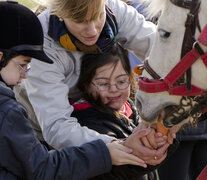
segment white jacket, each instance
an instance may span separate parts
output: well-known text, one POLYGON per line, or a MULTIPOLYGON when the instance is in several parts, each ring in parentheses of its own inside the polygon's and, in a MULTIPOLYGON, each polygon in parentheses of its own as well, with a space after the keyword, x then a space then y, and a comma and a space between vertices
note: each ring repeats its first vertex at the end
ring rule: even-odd
MULTIPOLYGON (((105 135, 99 134, 96 132, 85 127, 81 127, 76 118, 71 117, 71 113, 73 112, 73 107, 69 104, 68 97, 78 97, 78 90, 76 89, 76 85, 79 75, 81 62, 80 58, 84 54, 80 52, 70 51, 65 49, 58 44, 47 34, 49 23, 49 12, 47 11, 38 16, 43 27, 44 35, 44 49, 49 57, 54 61, 53 65, 34 60, 31 63, 31 70, 29 74, 29 78, 22 83, 22 89, 25 86, 30 102, 34 109, 37 119, 35 117, 32 113, 32 109, 28 105, 26 101, 17 95, 19 100, 28 108, 34 129, 42 133, 45 140, 48 144, 58 149, 67 146, 76 146, 97 139, 101 139, 106 143, 110 142, 113 138, 105 135)), ((133 51, 140 60, 143 60, 148 54, 152 44, 155 34, 155 25, 150 22, 145 21, 144 17, 137 12, 133 7, 127 5, 119 0, 108 0, 107 4, 115 15, 118 24, 119 32, 118 38, 127 38, 125 45, 126 48, 133 51)), ((23 93, 22 97, 25 97, 25 92, 23 91, 19 94, 23 93)))

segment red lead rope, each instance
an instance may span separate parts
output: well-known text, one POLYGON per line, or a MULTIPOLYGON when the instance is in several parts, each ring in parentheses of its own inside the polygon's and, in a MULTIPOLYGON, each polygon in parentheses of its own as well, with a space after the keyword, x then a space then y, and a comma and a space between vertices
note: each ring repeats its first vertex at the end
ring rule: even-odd
MULTIPOLYGON (((202 60, 206 67, 207 67, 207 52, 202 55, 202 56, 197 52, 195 48, 194 48, 186 54, 181 60, 170 72, 164 79, 158 79, 160 80, 153 79, 149 79, 145 77, 140 77, 139 80, 139 89, 142 91, 149 93, 153 93, 167 91, 172 95, 177 95, 181 96, 186 95, 184 96, 207 95, 207 91, 199 88, 195 86, 191 85, 191 90, 188 90, 185 85, 181 86, 176 83, 176 82, 193 64, 200 56, 202 60)), ((200 35, 198 39, 199 42, 206 46, 207 46, 207 25, 206 25, 200 35)))

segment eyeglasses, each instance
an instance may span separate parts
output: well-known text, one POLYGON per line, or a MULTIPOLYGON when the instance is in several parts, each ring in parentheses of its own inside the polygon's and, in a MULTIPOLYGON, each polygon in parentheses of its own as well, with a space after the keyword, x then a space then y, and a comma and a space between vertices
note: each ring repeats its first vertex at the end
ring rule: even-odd
POLYGON ((128 80, 118 80, 115 84, 105 83, 106 82, 102 83, 96 83, 92 82, 92 86, 93 84, 98 90, 103 91, 107 91, 112 87, 110 86, 114 86, 119 90, 123 90, 129 87, 130 83, 130 81, 128 80))
POLYGON ((20 67, 20 68, 23 72, 24 77, 28 72, 29 72, 31 68, 30 64, 28 64, 27 63, 26 68, 14 61, 11 62, 13 62, 20 67))

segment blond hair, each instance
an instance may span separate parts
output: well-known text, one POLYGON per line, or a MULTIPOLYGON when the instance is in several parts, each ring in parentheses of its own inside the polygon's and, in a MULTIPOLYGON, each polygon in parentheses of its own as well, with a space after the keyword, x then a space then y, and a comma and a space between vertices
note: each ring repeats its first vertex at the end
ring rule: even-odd
POLYGON ((106 2, 108 0, 49 0, 48 3, 49 8, 50 6, 51 13, 61 18, 69 18, 76 22, 83 22, 83 21, 92 6, 93 10, 90 21, 95 20, 97 20, 101 12, 103 6, 106 2))

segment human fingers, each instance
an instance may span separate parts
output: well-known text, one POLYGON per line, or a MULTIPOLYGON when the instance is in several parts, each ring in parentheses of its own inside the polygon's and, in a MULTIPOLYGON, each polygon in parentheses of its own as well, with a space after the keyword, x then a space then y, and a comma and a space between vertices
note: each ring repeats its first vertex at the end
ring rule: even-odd
MULTIPOLYGON (((145 147, 139 147, 138 152, 137 150, 135 155, 137 155, 137 156, 142 158, 145 162, 149 162, 147 161, 155 159, 153 158, 156 157, 156 160, 161 158, 166 152, 168 147, 169 147, 169 145, 167 142, 166 144, 156 150, 147 148, 145 147)), ((135 153, 133 150, 133 154, 135 153)))
POLYGON ((168 142, 169 144, 173 144, 173 139, 176 138, 176 130, 178 130, 174 127, 172 127, 169 131, 167 138, 168 136, 168 142))
POLYGON ((144 123, 146 122, 141 121, 137 127, 133 130, 132 134, 133 134, 140 130, 141 129, 146 129, 150 127, 149 124, 144 123))
POLYGON ((132 154, 127 153, 126 151, 126 147, 118 143, 108 143, 107 146, 109 150, 111 157, 113 166, 114 165, 122 165, 126 164, 137 165, 144 167, 146 167, 146 163, 141 159, 132 154))
POLYGON ((147 156, 159 156, 165 152, 169 146, 169 143, 167 141, 167 137, 164 137, 162 138, 166 140, 164 141, 160 141, 160 145, 163 145, 161 146, 156 149, 150 149, 146 147, 143 147, 139 149, 142 150, 146 155, 147 156))
POLYGON ((177 138, 176 137, 176 133, 181 129, 182 125, 183 124, 178 124, 176 125, 171 128, 170 129, 168 135, 168 140, 169 144, 172 144, 173 143, 173 139, 177 138))
POLYGON ((137 148, 133 148, 133 154, 137 156, 138 157, 139 157, 145 161, 146 160, 151 159, 158 154, 157 151, 158 150, 151 149, 145 146, 141 143, 137 143, 139 144, 135 147, 137 148))
POLYGON ((169 137, 167 139, 169 144, 173 144, 173 140, 175 136, 176 137, 177 136, 173 133, 169 133, 167 137, 169 137))
POLYGON ((152 148, 157 149, 157 145, 155 135, 155 130, 153 129, 152 128, 149 134, 148 133, 146 137, 151 147, 154 147, 152 148))
POLYGON ((136 149, 139 144, 141 144, 141 141, 140 140, 148 134, 149 134, 151 130, 149 129, 141 129, 137 130, 135 133, 131 134, 124 142, 124 145, 133 149, 133 150, 136 149))
POLYGON ((166 144, 167 143, 169 142, 159 142, 161 143, 157 143, 158 147, 159 148, 166 144))
POLYGON ((156 133, 155 135, 156 141, 158 148, 162 146, 166 143, 167 143, 167 138, 169 137, 165 136, 164 136, 160 133, 156 133))
POLYGON ((152 165, 154 166, 159 164, 166 158, 167 154, 167 152, 165 152, 162 156, 158 157, 159 156, 155 156, 151 159, 145 161, 147 164, 152 165))
POLYGON ((181 122, 180 124, 178 124, 172 127, 173 130, 174 128, 174 133, 176 133, 180 130, 183 125, 181 122))
POLYGON ((158 149, 155 156, 149 159, 145 160, 146 163, 151 165, 155 165, 159 164, 166 158, 167 154, 167 149, 169 146, 169 145, 167 142, 164 146, 158 149))
POLYGON ((132 153, 133 151, 133 149, 124 145, 124 141, 120 140, 116 140, 118 141, 114 141, 111 143, 117 143, 122 145, 123 146, 117 145, 117 148, 121 148, 119 149, 127 153, 132 153))
POLYGON ((146 130, 142 130, 139 132, 135 132, 137 133, 132 134, 124 141, 124 145, 129 147, 133 149, 133 152, 132 153, 138 157, 142 158, 144 160, 149 157, 151 158, 151 157, 156 155, 156 150, 154 150, 143 145, 143 144, 140 139, 147 134, 152 130, 148 129, 146 130))
POLYGON ((151 149, 155 148, 157 144, 156 143, 154 136, 154 129, 151 129, 150 127, 146 128, 151 130, 149 131, 148 129, 149 133, 145 136, 144 136, 140 139, 144 146, 145 146, 151 149))
MULTIPOLYGON (((145 130, 145 129, 149 132, 150 132, 150 128, 149 125, 148 125, 143 122, 141 122, 135 129, 133 132, 133 134, 134 134, 140 131, 141 130, 145 130)), ((140 139, 143 144, 147 147, 149 148, 153 148, 150 144, 146 136, 142 136, 140 139)))
POLYGON ((146 150, 144 154, 141 155, 142 159, 146 161, 144 162, 147 162, 147 164, 150 160, 150 163, 152 159, 153 161, 162 158, 165 153, 167 152, 167 148, 169 147, 169 144, 167 143, 157 150, 151 150, 151 152, 150 152, 146 150))
POLYGON ((132 154, 126 153, 125 152, 120 150, 119 153, 117 150, 117 155, 118 159, 115 163, 117 164, 115 165, 123 165, 127 164, 136 165, 144 167, 147 167, 146 163, 140 158, 132 154))
POLYGON ((166 141, 167 140, 167 136, 163 136, 160 132, 156 132, 155 134, 156 142, 166 141))
POLYGON ((157 157, 161 157, 167 150, 169 146, 169 143, 167 143, 161 147, 157 149, 156 154, 157 157))
POLYGON ((150 144, 147 138, 148 137, 143 137, 140 139, 143 145, 151 149, 153 149, 153 148, 150 144))
POLYGON ((125 143, 128 141, 134 141, 139 140, 144 137, 150 133, 151 129, 147 128, 148 129, 137 129, 137 131, 132 134, 126 139, 125 143))

